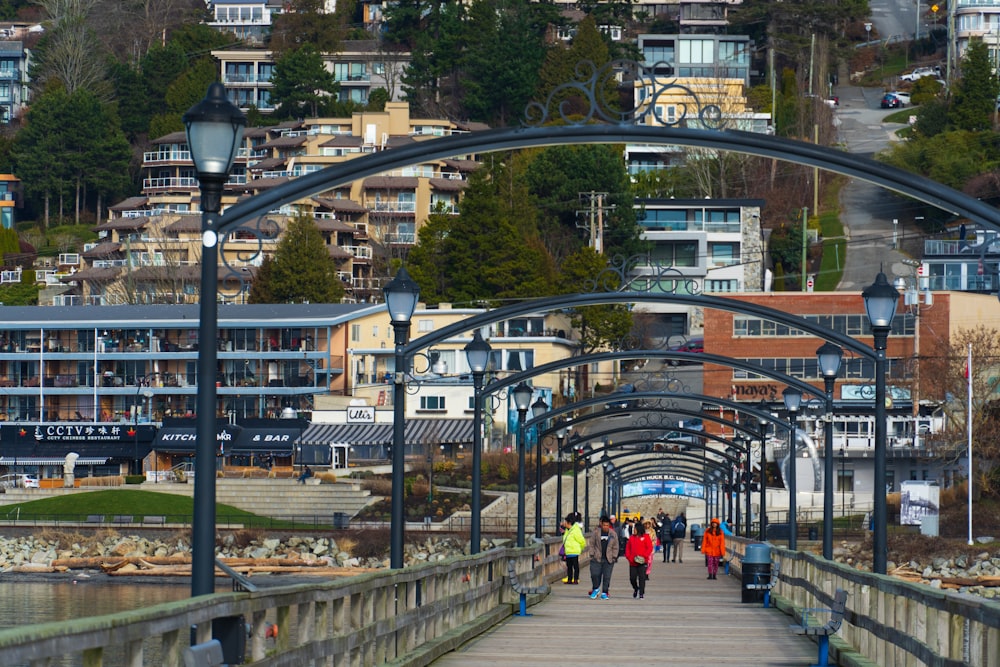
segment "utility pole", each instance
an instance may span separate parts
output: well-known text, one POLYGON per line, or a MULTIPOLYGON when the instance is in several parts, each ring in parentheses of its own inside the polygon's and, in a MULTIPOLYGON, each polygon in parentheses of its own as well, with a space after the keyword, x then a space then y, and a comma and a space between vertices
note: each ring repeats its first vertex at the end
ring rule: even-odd
POLYGON ((802 237, 801 260, 801 291, 806 293, 807 271, 807 231, 808 207, 804 207, 802 216, 802 237))
POLYGON ((587 204, 587 208, 576 211, 577 215, 585 215, 587 222, 583 224, 577 223, 577 228, 589 229, 589 246, 599 253, 603 253, 603 242, 604 212, 614 210, 615 206, 605 206, 604 202, 608 192, 591 191, 579 193, 579 198, 587 204))

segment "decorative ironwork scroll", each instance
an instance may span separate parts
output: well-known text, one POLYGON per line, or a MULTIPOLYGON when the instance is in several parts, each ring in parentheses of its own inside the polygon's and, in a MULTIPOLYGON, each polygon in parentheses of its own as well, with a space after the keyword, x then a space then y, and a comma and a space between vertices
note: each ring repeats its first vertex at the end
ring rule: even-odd
POLYGON ((696 279, 682 273, 679 269, 646 255, 635 255, 628 257, 617 255, 609 259, 607 266, 594 277, 583 282, 580 291, 584 293, 629 292, 698 295, 702 288, 696 279))
POLYGON ((706 129, 722 129, 724 122, 721 108, 716 104, 702 102, 694 89, 678 82, 676 77, 658 74, 671 68, 667 62, 657 62, 650 65, 631 60, 616 59, 599 67, 587 60, 577 62, 573 80, 556 86, 543 102, 533 101, 525 107, 524 126, 537 127, 549 124, 580 125, 603 123, 621 125, 655 125, 679 127, 698 127, 706 129), (619 89, 628 88, 631 97, 638 97, 642 100, 635 108, 619 109, 619 89), (662 98, 669 99, 670 105, 657 104, 662 98), (664 113, 669 106, 670 116, 664 113))
POLYGON ((251 222, 226 231, 220 240, 219 254, 221 261, 218 294, 238 298, 247 293, 252 282, 251 267, 259 266, 259 260, 263 259, 265 242, 271 242, 277 239, 282 230, 281 225, 268 215, 264 215, 251 222), (240 248, 231 254, 224 251, 227 243, 240 248))

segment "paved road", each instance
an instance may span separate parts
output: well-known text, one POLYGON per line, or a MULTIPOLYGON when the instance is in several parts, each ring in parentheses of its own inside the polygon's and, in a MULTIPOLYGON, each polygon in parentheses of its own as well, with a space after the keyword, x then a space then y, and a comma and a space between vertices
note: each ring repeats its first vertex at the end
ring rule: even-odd
POLYGON ((810 641, 787 630, 791 619, 775 609, 764 609, 760 603, 740 603, 740 580, 720 574, 717 580, 707 581, 702 556, 685 545, 684 563, 663 564, 656 553, 645 600, 632 599, 626 563, 620 560, 613 572, 610 601, 592 600, 586 596, 589 580, 587 567, 583 567, 582 583, 576 587, 555 582, 551 596, 529 610, 531 617, 513 616, 486 633, 432 663, 436 667, 463 666, 491 667, 528 666, 535 667, 644 664, 666 664, 672 667, 801 666, 816 663, 818 648, 810 641))
MULTIPOLYGON (((902 246, 904 241, 918 235, 913 219, 917 210, 913 202, 880 187, 858 179, 852 179, 842 190, 840 199, 841 217, 847 238, 847 253, 843 261, 844 273, 838 289, 845 291, 859 291, 871 284, 880 267, 889 277, 911 276, 913 269, 902 262, 909 256, 894 248, 894 237, 897 246, 902 246)), ((870 157, 887 148, 894 139, 893 132, 905 125, 883 123, 882 118, 895 111, 879 109, 881 91, 853 86, 841 86, 836 90, 840 97, 840 105, 835 112, 840 143, 850 152, 870 157)))

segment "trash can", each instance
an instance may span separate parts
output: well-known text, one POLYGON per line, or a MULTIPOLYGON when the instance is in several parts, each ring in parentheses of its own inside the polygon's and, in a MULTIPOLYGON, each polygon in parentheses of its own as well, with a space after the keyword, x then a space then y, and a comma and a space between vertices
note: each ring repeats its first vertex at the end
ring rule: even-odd
POLYGON ((333 524, 335 529, 346 529, 348 526, 348 520, 346 514, 343 512, 334 512, 333 517, 333 524))
POLYGON ((818 540, 818 530, 817 526, 813 525, 808 527, 808 538, 810 541, 814 541, 818 540))
POLYGON ((769 544, 763 543, 747 544, 742 563, 741 588, 741 603, 758 602, 763 600, 764 591, 747 589, 747 584, 769 583, 771 568, 771 548, 769 544))

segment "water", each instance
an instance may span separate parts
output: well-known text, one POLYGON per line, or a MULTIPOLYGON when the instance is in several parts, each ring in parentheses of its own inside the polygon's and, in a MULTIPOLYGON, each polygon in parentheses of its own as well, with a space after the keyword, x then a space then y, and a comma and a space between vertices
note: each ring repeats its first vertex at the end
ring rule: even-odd
POLYGON ((190 585, 186 583, 170 584, 128 584, 108 583, 106 579, 96 580, 81 579, 63 582, 32 582, 8 581, 0 583, 0 628, 102 615, 135 609, 190 597, 190 585))
MULTIPOLYGON (((190 597, 190 584, 185 580, 175 583, 140 584, 110 583, 104 577, 97 579, 80 578, 73 580, 46 582, 11 580, 0 581, 0 628, 110 614, 182 599, 190 597)), ((147 640, 145 644, 144 665, 159 664, 159 641, 147 640)), ((115 646, 105 650, 105 665, 122 665, 124 661, 123 648, 115 646)), ((76 667, 82 664, 82 657, 57 659, 52 662, 53 667, 76 667)))

